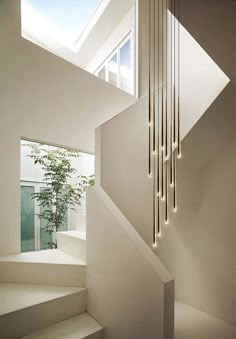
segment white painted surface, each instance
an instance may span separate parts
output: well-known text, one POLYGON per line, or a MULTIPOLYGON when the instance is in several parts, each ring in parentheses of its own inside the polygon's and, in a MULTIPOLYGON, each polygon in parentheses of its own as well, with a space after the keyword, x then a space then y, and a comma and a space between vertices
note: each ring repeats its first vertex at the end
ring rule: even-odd
POLYGON ((0 263, 3 262, 19 262, 34 263, 55 264, 81 265, 86 265, 85 261, 81 259, 77 258, 59 250, 60 249, 51 249, 47 250, 37 251, 23 253, 15 255, 1 256, 0 259, 0 263))
POLYGON ((39 285, 22 284, 8 283, 0 283, 0 298, 1 302, 0 307, 0 316, 9 313, 20 310, 24 308, 47 302, 51 300, 80 292, 84 293, 85 289, 81 288, 73 287, 66 287, 39 285))
POLYGON ((0 282, 7 282, 16 283, 49 285, 62 286, 72 286, 85 287, 86 268, 86 264, 83 260, 74 257, 61 251, 56 249, 57 250, 48 250, 24 253, 17 255, 6 256, 0 257, 0 282))
POLYGON ((21 339, 81 339, 86 338, 97 339, 103 339, 103 330, 102 326, 95 321, 92 317, 90 317, 88 313, 85 313, 58 323, 47 328, 42 329, 21 339))
POLYGON ((158 259, 139 236, 128 221, 122 214, 101 188, 90 188, 87 193, 87 276, 88 298, 88 312, 102 324, 106 330, 104 338, 113 339, 127 338, 134 339, 147 339, 162 338, 169 339, 173 338, 174 322, 174 283, 170 276, 158 259))
POLYGON ((1 336, 5 339, 13 339, 21 337, 34 331, 39 329, 64 320, 74 316, 85 312, 86 304, 86 289, 68 287, 46 286, 39 285, 0 284, 0 297, 1 301, 0 310, 0 326, 1 336))
POLYGON ((0 189, 2 193, 0 200, 1 230, 0 255, 20 253, 20 187, 19 183, 20 173, 20 137, 78 149, 89 152, 94 152, 94 128, 121 111, 136 100, 131 96, 50 53, 20 37, 20 1, 10 0, 2 0, 0 4, 0 12, 1 30, 0 34, 1 46, 1 75, 0 90, 1 94, 0 155, 5 160, 0 172, 0 189))
POLYGON ((81 259, 85 261, 86 261, 86 234, 85 232, 75 231, 66 231, 64 232, 57 232, 56 236, 57 238, 57 243, 58 249, 73 256, 81 259))
MULTIPOLYGON (((180 90, 181 134, 181 139, 183 139, 219 95, 229 82, 230 80, 227 76, 207 53, 182 25, 180 25, 180 86, 181 92, 180 90)), ((178 24, 176 20, 176 27, 178 24)))
POLYGON ((175 306, 175 339, 232 339, 236 338, 236 327, 230 324, 201 311, 195 308, 189 306, 180 302, 176 301, 175 306))

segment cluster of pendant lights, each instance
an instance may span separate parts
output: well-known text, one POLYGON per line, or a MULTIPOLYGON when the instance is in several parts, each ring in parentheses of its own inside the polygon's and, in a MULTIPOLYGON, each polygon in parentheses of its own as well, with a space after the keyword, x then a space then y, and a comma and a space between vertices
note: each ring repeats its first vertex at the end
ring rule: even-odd
POLYGON ((179 0, 149 0, 149 111, 148 115, 149 123, 149 161, 148 166, 149 176, 153 181, 153 247, 157 247, 157 237, 162 236, 162 224, 169 224, 169 216, 170 210, 177 213, 177 194, 176 171, 176 164, 177 158, 181 158, 180 125, 180 37, 179 10, 179 0))

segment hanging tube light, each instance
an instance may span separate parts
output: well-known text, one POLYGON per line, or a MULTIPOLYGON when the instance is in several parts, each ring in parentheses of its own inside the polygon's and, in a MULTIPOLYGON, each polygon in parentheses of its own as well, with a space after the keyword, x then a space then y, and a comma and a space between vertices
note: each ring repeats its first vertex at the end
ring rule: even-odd
POLYGON ((149 81, 148 88, 149 92, 148 105, 149 137, 149 150, 148 171, 153 183, 153 247, 157 247, 157 237, 162 236, 162 223, 169 224, 169 202, 170 196, 168 187, 172 188, 171 193, 173 196, 173 211, 177 213, 177 158, 181 158, 180 121, 180 29, 179 18, 180 12, 178 0, 149 0, 149 81), (169 17, 169 2, 170 1, 171 14, 169 17), (163 203, 164 213, 162 218, 162 201, 163 203), (158 4, 156 12, 156 1, 158 4), (156 43, 156 35, 158 40, 156 43))

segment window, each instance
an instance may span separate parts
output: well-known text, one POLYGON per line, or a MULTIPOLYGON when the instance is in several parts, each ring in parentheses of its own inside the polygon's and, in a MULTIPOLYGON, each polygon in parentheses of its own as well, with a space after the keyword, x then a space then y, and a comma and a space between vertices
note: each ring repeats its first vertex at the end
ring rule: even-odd
MULTIPOLYGON (((25 252, 37 250, 49 249, 49 243, 53 241, 52 237, 54 237, 44 230, 47 222, 43 219, 39 219, 38 214, 42 213, 42 208, 44 207, 38 205, 38 202, 34 199, 32 199, 32 194, 38 192, 42 191, 46 188, 45 183, 33 182, 22 181, 21 184, 21 252, 25 252)), ((58 231, 64 231, 68 230, 68 222, 71 216, 72 212, 68 210, 65 222, 58 231)))
POLYGON ((118 78, 118 64, 117 53, 115 53, 115 54, 110 60, 108 63, 108 79, 109 83, 110 83, 116 86, 119 84, 117 84, 118 78))
POLYGON ((91 21, 96 16, 99 18, 104 9, 105 4, 100 0, 59 0, 55 1, 49 0, 22 0, 23 31, 29 31, 34 37, 35 33, 31 26, 38 27, 38 31, 43 33, 40 38, 40 42, 47 45, 47 35, 52 35, 56 40, 61 42, 67 46, 75 47, 76 43, 91 21))
POLYGON ((106 70, 104 66, 98 73, 98 77, 102 79, 102 80, 106 80, 106 70))
POLYGON ((130 38, 128 41, 124 43, 124 44, 120 49, 120 86, 124 91, 131 92, 132 88, 132 74, 131 55, 131 43, 130 38))
POLYGON ((134 62, 134 58, 135 52, 134 54, 133 32, 131 31, 122 41, 102 64, 95 73, 99 78, 104 80, 116 86, 129 93, 134 95, 134 87, 135 89, 134 82, 135 77, 134 62))

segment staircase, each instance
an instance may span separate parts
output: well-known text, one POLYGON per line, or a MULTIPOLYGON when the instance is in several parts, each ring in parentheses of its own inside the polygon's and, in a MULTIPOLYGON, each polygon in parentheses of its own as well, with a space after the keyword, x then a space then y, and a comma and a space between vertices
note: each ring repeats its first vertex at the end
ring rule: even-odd
POLYGON ((23 338, 39 338, 48 339, 57 338, 80 339, 84 338, 99 339, 103 339, 103 329, 86 311, 86 304, 87 290, 85 286, 86 272, 86 257, 85 234, 74 231, 72 232, 62 232, 58 233, 58 249, 24 253, 20 254, 0 257, 0 328, 1 338, 8 339, 23 338))

